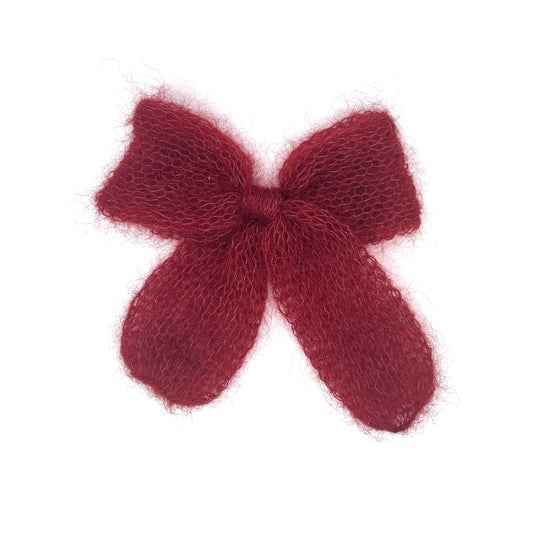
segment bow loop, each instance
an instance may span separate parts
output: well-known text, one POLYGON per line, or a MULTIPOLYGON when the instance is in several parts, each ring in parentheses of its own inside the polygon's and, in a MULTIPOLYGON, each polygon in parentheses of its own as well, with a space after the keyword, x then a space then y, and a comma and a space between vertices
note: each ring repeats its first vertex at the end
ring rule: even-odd
POLYGON ((108 178, 104 186, 96 195, 97 206, 103 214, 117 221, 138 224, 165 238, 189 238, 199 241, 212 241, 230 233, 242 223, 239 208, 244 188, 252 181, 253 165, 250 156, 243 151, 238 144, 208 121, 180 105, 157 98, 145 98, 138 103, 131 122, 133 128, 131 142, 123 158, 108 178))
POLYGON ((304 200, 331 212, 342 222, 349 226, 362 244, 373 244, 417 230, 420 223, 420 207, 413 181, 394 121, 387 112, 370 110, 352 114, 330 127, 315 133, 302 142, 289 156, 280 170, 279 177, 280 187, 288 198, 304 200))

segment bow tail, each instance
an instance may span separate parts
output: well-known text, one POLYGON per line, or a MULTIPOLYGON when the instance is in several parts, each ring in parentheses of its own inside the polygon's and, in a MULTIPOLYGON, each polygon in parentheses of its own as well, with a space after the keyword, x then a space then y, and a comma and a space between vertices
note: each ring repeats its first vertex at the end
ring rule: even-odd
POLYGON ((282 311, 319 376, 338 400, 346 407, 355 418, 375 429, 396 432, 407 429, 431 398, 436 386, 436 382, 431 348, 419 324, 398 290, 394 287, 375 259, 359 244, 350 230, 322 211, 319 215, 300 212, 297 216, 280 218, 271 232, 269 271, 275 296, 282 311))
POLYGON ((242 364, 247 353, 253 346, 262 317, 267 291, 266 272, 263 259, 257 247, 257 241, 250 233, 240 232, 224 243, 204 245, 189 241, 182 242, 171 256, 155 269, 131 303, 122 329, 121 354, 131 375, 148 386, 170 406, 195 406, 210 402, 223 391, 242 364))

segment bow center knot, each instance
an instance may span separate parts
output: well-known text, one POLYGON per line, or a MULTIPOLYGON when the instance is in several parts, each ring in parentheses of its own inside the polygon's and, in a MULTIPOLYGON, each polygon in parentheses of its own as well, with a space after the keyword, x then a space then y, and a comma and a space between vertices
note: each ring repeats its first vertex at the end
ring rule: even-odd
POLYGON ((248 188, 244 194, 242 203, 243 211, 246 217, 265 224, 270 223, 279 214, 282 202, 282 196, 277 188, 266 188, 253 185, 248 188))

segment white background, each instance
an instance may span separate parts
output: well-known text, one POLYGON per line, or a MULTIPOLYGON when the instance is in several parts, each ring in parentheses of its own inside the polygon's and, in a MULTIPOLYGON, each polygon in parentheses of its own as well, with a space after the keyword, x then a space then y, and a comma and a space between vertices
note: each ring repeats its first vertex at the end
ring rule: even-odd
POLYGON ((1 10, 2 85, 0 89, 2 274, 0 530, 9 532, 241 532, 532 531, 532 437, 531 246, 532 140, 531 19, 526 2, 285 2, 19 2, 1 10), (167 244, 119 231, 95 215, 90 198, 121 154, 128 132, 123 127, 136 94, 164 83, 225 116, 273 167, 289 142, 359 102, 379 101, 396 115, 425 201, 425 223, 416 240, 404 238, 378 253, 431 329, 447 385, 429 420, 410 435, 367 435, 325 393, 283 321, 272 310, 244 370, 227 393, 214 404, 191 413, 170 414, 143 389, 124 376, 118 356, 118 330, 128 302, 152 268, 170 250, 167 244))

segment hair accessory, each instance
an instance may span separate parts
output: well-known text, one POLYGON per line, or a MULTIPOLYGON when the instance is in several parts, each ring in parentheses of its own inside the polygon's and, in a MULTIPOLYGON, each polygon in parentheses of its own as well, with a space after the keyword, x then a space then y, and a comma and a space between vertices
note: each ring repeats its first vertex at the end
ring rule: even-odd
POLYGON ((437 385, 431 348, 413 312, 366 247, 416 230, 420 224, 420 205, 394 121, 385 110, 359 111, 308 137, 288 157, 279 171, 277 188, 264 188, 255 183, 252 157, 210 121, 180 105, 158 97, 140 99, 132 118, 133 135, 126 153, 95 197, 100 212, 116 221, 141 225, 163 238, 180 240, 173 254, 154 270, 130 305, 122 328, 121 355, 132 376, 148 386, 170 406, 196 406, 210 402, 225 389, 254 343, 263 314, 269 283, 278 305, 320 378, 354 418, 375 429, 396 432, 407 429, 431 398, 437 385))

